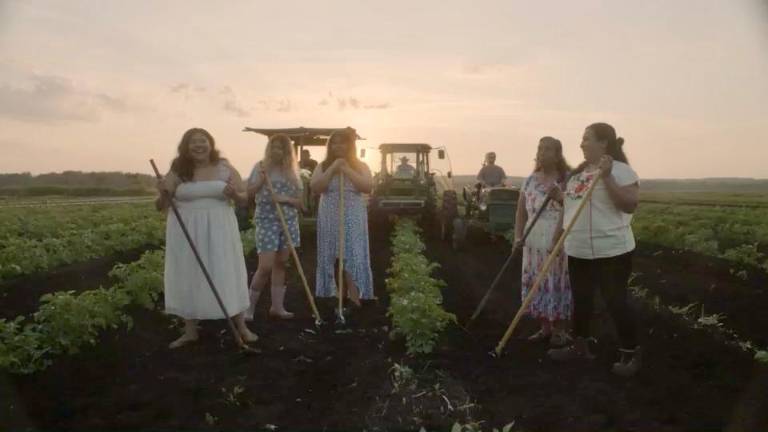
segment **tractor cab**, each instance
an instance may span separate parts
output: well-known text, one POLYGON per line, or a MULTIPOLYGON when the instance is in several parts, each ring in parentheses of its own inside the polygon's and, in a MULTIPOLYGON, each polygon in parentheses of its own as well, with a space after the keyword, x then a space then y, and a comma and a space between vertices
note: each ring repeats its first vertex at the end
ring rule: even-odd
MULTIPOLYGON (((288 136, 292 140, 297 161, 299 160, 302 151, 307 147, 325 147, 328 139, 332 133, 348 130, 354 132, 359 140, 363 139, 356 132, 353 128, 307 128, 303 127, 270 129, 245 127, 242 131, 258 133, 267 137, 270 137, 277 134, 283 134, 288 136)), ((309 169, 300 169, 300 177, 303 183, 303 202, 305 210, 302 213, 302 218, 301 222, 303 226, 315 226, 319 196, 311 191, 310 184, 312 173, 309 169)))
MULTIPOLYGON (((374 179, 374 189, 372 194, 369 208, 373 216, 379 216, 391 214, 421 214, 434 212, 437 193, 434 177, 434 172, 430 165, 430 154, 434 148, 430 145, 423 143, 386 143, 379 146, 381 157, 381 166, 374 179)), ((444 150, 438 149, 438 158, 442 160, 445 156, 444 150)))

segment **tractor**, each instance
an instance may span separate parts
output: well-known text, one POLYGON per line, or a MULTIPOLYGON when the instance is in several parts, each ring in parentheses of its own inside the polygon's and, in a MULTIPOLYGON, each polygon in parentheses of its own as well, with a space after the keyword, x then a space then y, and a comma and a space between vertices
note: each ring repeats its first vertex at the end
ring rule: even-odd
MULTIPOLYGON (((293 141, 295 153, 298 160, 302 150, 306 147, 315 146, 326 146, 328 139, 333 132, 340 131, 350 130, 354 132, 353 128, 310 128, 300 127, 296 128, 274 129, 253 128, 247 127, 242 131, 247 132, 255 132, 270 137, 276 134, 285 134, 293 141)), ((315 228, 317 213, 317 208, 319 201, 319 197, 311 192, 310 183, 312 172, 306 169, 300 169, 300 175, 304 188, 304 192, 303 201, 305 210, 301 215, 301 226, 315 228)), ((252 209, 238 209, 238 220, 241 221, 244 211, 246 220, 248 215, 252 209)), ((359 140, 363 139, 358 134, 357 139, 359 140)))
MULTIPOLYGON (((485 233, 493 240, 502 237, 515 227, 516 214, 520 190, 515 187, 505 187, 501 186, 484 188, 479 184, 464 186, 462 192, 464 203, 464 213, 463 217, 456 215, 450 227, 451 231, 450 236, 454 249, 459 249, 463 247, 471 234, 476 233, 485 233)), ((443 238, 447 239, 448 235, 443 238)))
MULTIPOLYGON (((437 190, 434 177, 436 172, 430 167, 430 151, 437 149, 426 143, 386 143, 379 146, 381 157, 381 164, 379 172, 374 176, 374 187, 369 203, 369 214, 372 221, 383 221, 394 215, 411 215, 418 216, 425 220, 431 220, 435 217, 437 202, 437 190)), ((438 159, 445 159, 445 150, 438 149, 438 159)), ((361 155, 365 155, 365 149, 361 149, 361 155)))

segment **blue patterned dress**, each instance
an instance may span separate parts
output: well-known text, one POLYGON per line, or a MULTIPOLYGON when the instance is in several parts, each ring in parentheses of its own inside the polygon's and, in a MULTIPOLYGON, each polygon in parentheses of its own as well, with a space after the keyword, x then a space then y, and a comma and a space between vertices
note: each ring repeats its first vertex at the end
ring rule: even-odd
MULTIPOLYGON (((344 200, 345 232, 344 268, 358 289, 362 299, 373 299, 373 281, 370 260, 367 207, 364 195, 357 190, 349 179, 345 176, 344 200)), ((338 256, 339 224, 339 174, 332 178, 327 190, 321 196, 318 210, 317 235, 317 251, 316 293, 317 297, 336 297, 336 280, 334 272, 334 265, 338 256)))
MULTIPOLYGON (((279 218, 268 188, 265 182, 261 189, 256 193, 254 219, 256 246, 258 253, 280 251, 288 247, 279 218)), ((276 195, 283 195, 297 198, 303 188, 301 181, 297 185, 290 181, 278 167, 270 170, 269 177, 276 195)), ((298 209, 290 205, 281 204, 292 243, 296 247, 300 247, 300 238, 298 209)), ((259 178, 261 170, 261 164, 257 162, 249 178, 249 184, 255 183, 259 178)))
MULTIPOLYGON (((550 320, 570 320, 572 312, 572 296, 565 253, 561 253, 555 260, 547 275, 543 280, 527 311, 533 318, 550 320)), ((523 301, 532 287, 539 271, 543 266, 548 256, 548 249, 551 245, 559 217, 560 205, 551 201, 531 231, 523 248, 522 281, 522 288, 521 292, 523 301)), ((528 217, 527 228, 546 199, 547 193, 554 183, 542 183, 536 172, 525 180, 522 192, 525 197, 525 206, 528 217)))

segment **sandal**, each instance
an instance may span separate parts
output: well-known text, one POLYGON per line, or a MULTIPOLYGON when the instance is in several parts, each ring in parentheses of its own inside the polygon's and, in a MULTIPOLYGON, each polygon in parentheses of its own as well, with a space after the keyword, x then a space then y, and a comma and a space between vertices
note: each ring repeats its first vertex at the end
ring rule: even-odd
POLYGON ((565 331, 559 331, 552 334, 549 341, 551 346, 556 347, 561 347, 572 341, 572 338, 565 331))
POLYGON ((586 340, 582 338, 576 338, 573 344, 566 347, 560 348, 550 349, 547 354, 552 360, 561 361, 566 361, 579 359, 592 360, 596 358, 590 351, 586 340))
POLYGON ((184 334, 169 344, 169 349, 176 349, 188 344, 198 341, 198 336, 191 336, 184 334))
POLYGON ((269 317, 273 318, 277 318, 285 320, 289 320, 294 318, 295 314, 291 312, 286 311, 280 312, 276 312, 271 309, 270 309, 268 315, 269 313, 269 317))
POLYGON ((529 336, 527 340, 530 342, 539 342, 544 341, 550 339, 553 335, 549 332, 545 331, 544 329, 540 329, 535 333, 533 335, 529 336))
POLYGON ((258 341, 259 339, 258 335, 254 333, 249 330, 245 331, 241 330, 238 330, 238 334, 239 333, 242 340, 246 343, 253 343, 258 341))

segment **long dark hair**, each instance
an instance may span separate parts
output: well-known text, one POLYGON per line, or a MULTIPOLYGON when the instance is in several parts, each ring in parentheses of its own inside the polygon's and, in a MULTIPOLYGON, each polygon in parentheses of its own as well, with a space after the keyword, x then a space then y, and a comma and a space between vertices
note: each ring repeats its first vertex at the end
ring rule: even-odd
MULTIPOLYGON (((566 175, 571 169, 571 168, 564 157, 562 147, 561 141, 553 137, 549 136, 545 136, 540 139, 539 144, 549 142, 554 144, 556 148, 558 159, 556 163, 556 167, 558 174, 558 178, 561 180, 565 179, 566 175)), ((538 172, 542 170, 542 167, 539 160, 537 159, 534 171, 538 172)))
POLYGON ((175 173, 183 182, 191 181, 194 176, 194 161, 190 155, 189 148, 189 143, 193 135, 197 133, 203 134, 209 142, 211 148, 209 156, 209 161, 213 163, 220 161, 220 153, 215 147, 215 141, 211 134, 206 130, 201 128, 191 128, 185 132, 178 146, 178 153, 171 165, 171 171, 175 173))
POLYGON ((603 141, 607 143, 606 153, 615 160, 629 165, 629 162, 622 148, 625 140, 621 137, 618 137, 614 128, 610 125, 606 123, 594 123, 586 128, 592 131, 598 141, 603 141))
POLYGON ((326 143, 326 155, 324 160, 321 164, 323 171, 327 170, 329 166, 333 163, 336 158, 332 155, 331 144, 334 138, 338 137, 346 142, 347 148, 347 153, 344 158, 353 168, 357 168, 361 163, 357 157, 356 141, 357 135, 356 130, 349 127, 345 129, 332 132, 326 143))

